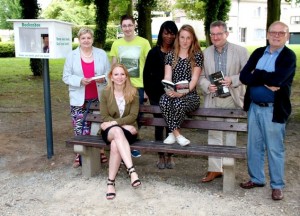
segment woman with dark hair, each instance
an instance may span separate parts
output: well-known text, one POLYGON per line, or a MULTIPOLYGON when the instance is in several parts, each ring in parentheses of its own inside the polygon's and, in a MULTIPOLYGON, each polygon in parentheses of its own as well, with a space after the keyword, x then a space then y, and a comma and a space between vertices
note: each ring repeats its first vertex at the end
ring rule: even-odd
MULTIPOLYGON (((173 46, 178 29, 176 25, 173 21, 166 21, 161 25, 156 46, 151 49, 148 53, 144 69, 143 77, 144 85, 144 89, 149 99, 151 105, 159 105, 159 101, 161 96, 165 93, 164 88, 161 81, 164 77, 165 59, 166 54, 173 49, 173 46)), ((172 157, 171 158, 172 154, 168 154, 167 160, 165 157, 165 153, 159 152, 159 160, 157 163, 157 167, 160 169, 168 168, 170 169, 174 168, 175 164, 172 157)), ((164 131, 164 127, 155 127, 155 140, 160 141, 164 140, 163 135, 164 131)), ((157 118, 159 116, 153 115, 157 118)), ((167 135, 169 132, 167 128, 167 130, 167 135)))
POLYGON ((110 146, 109 169, 106 198, 110 200, 115 198, 116 195, 115 190, 115 180, 121 161, 123 161, 131 178, 131 183, 132 187, 136 188, 141 185, 141 181, 140 181, 133 165, 130 150, 130 145, 136 140, 138 132, 137 118, 139 111, 139 98, 137 89, 132 86, 128 71, 124 65, 120 64, 114 64, 108 75, 108 86, 103 90, 100 101, 100 112, 104 122, 101 125, 101 132, 103 140, 110 146))

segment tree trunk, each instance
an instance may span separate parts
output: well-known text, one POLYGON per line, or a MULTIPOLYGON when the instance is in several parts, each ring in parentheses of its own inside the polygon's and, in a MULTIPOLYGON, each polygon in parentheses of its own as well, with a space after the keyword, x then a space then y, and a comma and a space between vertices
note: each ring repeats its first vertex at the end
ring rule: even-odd
POLYGON ((205 29, 206 41, 206 45, 208 46, 212 44, 211 42, 210 35, 210 24, 215 21, 220 20, 226 22, 229 18, 228 14, 230 10, 231 2, 230 0, 217 0, 213 1, 207 0, 205 2, 205 12, 206 10, 204 25, 205 29))
MULTIPOLYGON (((278 21, 280 20, 281 10, 281 0, 268 0, 267 3, 267 15, 266 32, 267 32, 269 27, 274 21, 278 21)), ((269 45, 268 40, 266 40, 266 44, 269 45)))
POLYGON ((94 0, 94 3, 96 7, 96 16, 95 21, 96 23, 95 38, 94 42, 96 47, 103 48, 105 44, 106 36, 106 29, 108 21, 109 15, 109 0, 94 0))
POLYGON ((127 9, 127 14, 133 16, 133 5, 132 0, 129 0, 129 3, 127 9))
POLYGON ((151 22, 152 22, 151 15, 151 11, 153 7, 154 4, 156 3, 155 0, 139 0, 137 4, 138 18, 137 22, 138 26, 138 35, 148 40, 150 44, 151 47, 152 45, 152 41, 151 22))
POLYGON ((204 24, 206 39, 206 43, 207 47, 211 45, 212 44, 211 41, 209 34, 210 34, 210 25, 212 22, 217 20, 218 9, 220 5, 220 0, 212 1, 206 0, 205 9, 206 12, 204 24))
MULTIPOLYGON (((40 11, 39 4, 38 6, 37 0, 20 0, 20 5, 22 9, 21 13, 23 19, 37 19, 40 11)), ((42 74, 42 63, 41 59, 30 59, 30 67, 32 72, 34 76, 41 76, 42 74)))

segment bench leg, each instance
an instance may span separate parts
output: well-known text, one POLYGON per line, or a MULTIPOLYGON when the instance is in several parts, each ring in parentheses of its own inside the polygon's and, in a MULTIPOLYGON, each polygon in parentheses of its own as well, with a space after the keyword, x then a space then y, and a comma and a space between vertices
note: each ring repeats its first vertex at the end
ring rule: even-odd
POLYGON ((223 158, 223 193, 226 193, 234 191, 235 185, 235 159, 233 158, 223 158))
POLYGON ((91 147, 87 147, 79 145, 74 145, 74 152, 78 153, 81 155, 82 161, 82 174, 86 177, 91 177, 99 174, 100 170, 100 154, 98 150, 98 149, 91 147))
MULTIPOLYGON (((234 191, 235 185, 235 159, 233 158, 223 158, 223 193, 229 193, 234 191)), ((237 133, 235 132, 226 132, 226 144, 224 145, 229 146, 236 146, 237 142, 237 133)), ((225 121, 230 122, 238 122, 238 120, 236 119, 228 119, 225 121)))

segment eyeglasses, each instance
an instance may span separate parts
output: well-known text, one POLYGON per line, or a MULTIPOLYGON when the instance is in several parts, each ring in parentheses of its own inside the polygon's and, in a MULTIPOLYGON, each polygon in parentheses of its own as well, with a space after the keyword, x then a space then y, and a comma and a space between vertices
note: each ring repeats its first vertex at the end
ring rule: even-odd
POLYGON ((279 32, 269 31, 268 33, 272 36, 276 36, 283 37, 285 36, 287 32, 279 32))
POLYGON ((135 25, 131 24, 127 24, 129 25, 123 25, 120 27, 125 28, 131 28, 135 25))
POLYGON ((218 36, 216 37, 220 37, 226 32, 221 32, 219 33, 212 33, 208 34, 210 35, 210 37, 218 36))

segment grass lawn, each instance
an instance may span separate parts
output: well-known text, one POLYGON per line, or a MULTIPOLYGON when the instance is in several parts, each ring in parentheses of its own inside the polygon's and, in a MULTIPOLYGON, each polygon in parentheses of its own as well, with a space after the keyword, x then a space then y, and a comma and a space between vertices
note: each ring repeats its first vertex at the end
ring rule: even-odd
MULTIPOLYGON (((29 65, 29 59, 25 58, 1 58, 0 63, 0 108, 13 107, 15 103, 13 102, 16 100, 20 101, 25 106, 30 106, 33 101, 43 106, 43 81, 41 77, 33 77, 29 65)), ((55 102, 60 102, 64 101, 67 105, 69 103, 67 86, 63 83, 62 79, 63 67, 65 59, 49 59, 51 92, 52 108, 55 106, 55 102)), ((297 68, 292 90, 292 97, 291 97, 293 108, 293 112, 291 116, 291 121, 300 122, 300 45, 289 45, 290 48, 294 50, 297 56, 297 68)), ((257 47, 247 47, 250 53, 257 47)))

